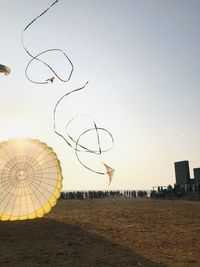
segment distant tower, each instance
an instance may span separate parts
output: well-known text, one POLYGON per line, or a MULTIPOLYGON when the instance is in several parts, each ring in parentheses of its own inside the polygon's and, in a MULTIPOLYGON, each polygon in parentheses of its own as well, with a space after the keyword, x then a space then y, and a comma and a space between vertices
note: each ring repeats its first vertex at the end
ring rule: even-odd
POLYGON ((195 184, 199 184, 200 186, 200 168, 194 168, 193 170, 194 174, 194 178, 195 184))
POLYGON ((176 184, 179 185, 189 184, 190 182, 190 178, 189 165, 189 161, 179 161, 181 162, 176 162, 174 163, 175 167, 176 184))

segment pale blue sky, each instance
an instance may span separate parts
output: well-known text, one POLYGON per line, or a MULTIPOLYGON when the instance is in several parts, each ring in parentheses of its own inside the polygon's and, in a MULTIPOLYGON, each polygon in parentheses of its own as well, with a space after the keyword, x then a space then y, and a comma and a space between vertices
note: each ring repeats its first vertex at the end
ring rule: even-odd
MULTIPOLYGON (((65 129, 65 121, 78 114, 87 114, 93 117, 98 125, 107 129, 113 134, 115 141, 114 149, 105 155, 103 160, 116 169, 110 189, 129 189, 150 188, 155 185, 164 185, 173 184, 175 180, 173 162, 188 159, 191 167, 191 176, 193 167, 200 167, 200 126, 199 121, 200 109, 199 105, 200 93, 199 87, 200 81, 200 1, 194 0, 61 0, 44 16, 34 23, 25 35, 25 43, 33 54, 51 48, 61 48, 66 52, 73 62, 75 69, 71 81, 63 84, 56 80, 52 85, 34 85, 25 79, 24 70, 29 59, 21 44, 21 32, 30 21, 54 1, 16 1, 6 0, 1 6, 0 12, 1 22, 1 51, 0 64, 5 64, 11 67, 13 73, 8 77, 0 75, 0 84, 1 101, 0 110, 0 137, 2 141, 12 137, 23 135, 37 138, 53 147, 61 162, 64 178, 64 189, 107 189, 108 178, 88 172, 78 162, 74 153, 53 131, 53 109, 56 102, 63 94, 90 81, 89 85, 83 92, 77 93, 61 104, 58 111, 58 122, 59 130, 64 133, 65 129)), ((64 74, 66 66, 64 60, 58 55, 49 55, 43 58, 54 65, 59 73, 64 74)), ((36 64, 30 68, 32 77, 45 79, 52 76, 43 66, 36 64)), ((98 164, 101 159, 97 158, 98 164)))

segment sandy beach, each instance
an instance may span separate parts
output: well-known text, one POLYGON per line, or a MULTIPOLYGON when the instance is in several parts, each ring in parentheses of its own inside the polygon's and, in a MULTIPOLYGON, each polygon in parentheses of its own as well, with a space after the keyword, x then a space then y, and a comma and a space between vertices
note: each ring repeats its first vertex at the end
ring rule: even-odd
POLYGON ((51 266, 88 267, 105 266, 114 267, 145 266, 149 267, 153 266, 186 267, 200 266, 200 258, 199 254, 200 246, 200 202, 184 201, 172 201, 143 199, 121 198, 107 198, 109 199, 79 200, 60 200, 51 213, 40 219, 24 221, 8 222, 0 222, 0 266, 51 266))

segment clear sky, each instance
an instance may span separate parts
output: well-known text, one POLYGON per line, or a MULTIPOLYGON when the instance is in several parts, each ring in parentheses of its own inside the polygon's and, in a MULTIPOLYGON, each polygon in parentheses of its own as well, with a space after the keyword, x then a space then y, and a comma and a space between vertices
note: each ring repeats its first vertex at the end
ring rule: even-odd
MULTIPOLYGON (((190 160, 191 176, 193 176, 193 167, 200 167, 200 125, 199 121, 200 109, 199 101, 200 97, 200 0, 60 0, 49 12, 34 23, 25 35, 25 43, 32 53, 36 54, 46 49, 55 48, 63 49, 74 63, 75 70, 69 83, 62 83, 55 79, 54 84, 42 85, 31 84, 25 77, 24 70, 29 59, 21 44, 21 32, 28 23, 53 2, 49 0, 39 1, 15 1, 7 0, 2 3, 0 9, 1 27, 0 50, 1 48, 0 64, 8 65, 12 70, 10 76, 0 75, 0 137, 2 142, 11 137, 27 136, 37 138, 53 147, 61 162, 64 178, 63 182, 65 190, 80 189, 108 189, 108 178, 88 171, 79 164, 73 151, 53 131, 53 107, 60 97, 67 92, 83 85, 87 81, 91 81, 85 90, 70 97, 62 102, 58 110, 58 127, 60 132, 65 133, 66 122, 72 117, 81 114, 91 115, 99 127, 104 127, 113 134, 115 141, 114 148, 100 158, 96 157, 96 162, 104 161, 116 170, 110 189, 150 189, 155 185, 167 185, 175 182, 174 161, 190 160)), ((63 77, 68 67, 62 56, 50 54, 42 58, 51 63, 63 77)), ((34 63, 30 69, 31 78, 45 79, 53 75, 38 63, 34 63)), ((76 131, 85 124, 81 120, 74 125, 76 131)))

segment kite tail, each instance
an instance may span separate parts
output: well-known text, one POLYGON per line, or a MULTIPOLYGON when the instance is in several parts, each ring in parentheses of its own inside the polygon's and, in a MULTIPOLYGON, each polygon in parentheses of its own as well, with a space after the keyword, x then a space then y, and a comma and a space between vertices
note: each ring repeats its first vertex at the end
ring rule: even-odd
POLYGON ((46 10, 45 10, 39 15, 35 18, 24 28, 23 32, 29 27, 33 24, 31 23, 33 23, 39 18, 45 14, 50 8, 56 4, 59 0, 54 1, 46 10))
MULTIPOLYGON (((28 80, 33 83, 38 84, 46 84, 50 82, 53 83, 55 77, 56 77, 62 82, 68 82, 71 78, 74 70, 74 66, 71 60, 63 50, 56 48, 48 49, 44 51, 37 53, 39 54, 34 55, 28 50, 24 43, 24 35, 27 30, 31 27, 33 23, 49 11, 59 0, 55 0, 52 4, 36 17, 29 23, 27 25, 22 32, 21 39, 22 45, 25 51, 31 58, 31 59, 26 66, 25 71, 25 75, 28 80), (68 76, 64 79, 61 78, 51 66, 44 61, 40 59, 40 56, 44 54, 51 52, 58 52, 62 54, 66 60, 66 61, 70 66, 70 70, 68 76), (49 77, 43 81, 37 81, 30 78, 28 74, 28 70, 31 64, 35 60, 36 60, 47 67, 55 76, 49 78, 49 77)), ((98 127, 95 121, 92 119, 94 127, 90 128, 83 132, 81 134, 76 140, 71 136, 67 130, 67 137, 66 137, 56 130, 56 117, 57 109, 61 101, 71 94, 83 90, 87 86, 88 82, 87 82, 81 87, 73 90, 65 94, 59 99, 55 105, 53 115, 53 125, 54 133, 63 139, 68 146, 75 150, 76 156, 78 161, 87 169, 95 173, 103 175, 107 174, 109 177, 109 184, 110 184, 114 171, 114 169, 103 163, 106 168, 106 172, 100 172, 93 169, 89 167, 80 159, 79 154, 80 152, 84 152, 99 155, 110 150, 113 147, 114 141, 112 134, 107 130, 103 128, 98 127), (93 150, 81 144, 80 141, 83 135, 84 135, 91 131, 95 131, 97 140, 98 148, 97 150, 93 150), (111 145, 109 148, 102 150, 100 140, 99 131, 103 131, 107 133, 111 140, 111 145)), ((76 117, 73 117, 67 124, 67 128, 68 128, 70 124, 76 117)))
MULTIPOLYGON (((112 149, 114 142, 113 136, 112 135, 109 131, 104 128, 97 127, 96 121, 92 120, 93 122, 94 127, 86 130, 83 132, 81 134, 76 140, 67 132, 68 139, 62 134, 56 130, 56 117, 57 109, 62 100, 63 100, 71 94, 82 90, 87 86, 88 82, 86 82, 85 85, 79 88, 73 90, 67 93, 60 98, 57 102, 54 108, 53 118, 54 124, 54 132, 65 141, 65 143, 73 149, 75 150, 76 157, 80 164, 90 171, 94 172, 94 173, 102 175, 109 174, 108 172, 101 172, 91 168, 80 159, 79 154, 79 153, 84 152, 99 155, 103 154, 102 153, 102 152, 106 152, 112 149), (91 131, 95 131, 96 133, 98 148, 97 150, 93 150, 88 148, 80 143, 80 139, 86 134, 91 131), (111 147, 105 150, 102 150, 100 140, 99 131, 103 131, 107 133, 109 135, 112 144, 111 147), (74 145, 71 144, 72 141, 74 145)), ((70 123, 76 118, 80 116, 76 116, 71 119, 70 120, 67 124, 66 129, 68 130, 70 123)))
POLYGON ((27 48, 24 43, 24 35, 27 30, 32 24, 46 13, 51 8, 60 0, 56 0, 46 9, 40 14, 36 17, 26 26, 22 32, 21 37, 21 42, 23 47, 25 51, 31 58, 31 59, 26 66, 25 71, 25 75, 28 80, 33 83, 38 84, 48 84, 50 79, 49 78, 49 77, 43 81, 36 81, 30 78, 28 74, 28 70, 31 63, 35 60, 39 61, 39 62, 47 67, 60 81, 64 82, 68 82, 71 78, 74 68, 73 64, 71 60, 63 50, 55 48, 49 49, 46 50, 41 52, 36 55, 33 55, 27 48), (70 65, 70 70, 67 78, 66 79, 62 79, 51 66, 44 61, 39 58, 42 55, 50 52, 59 52, 63 55, 66 60, 70 65))
MULTIPOLYGON (((73 90, 63 95, 57 102, 54 108, 53 116, 54 126, 54 131, 57 135, 61 136, 66 142, 66 138, 60 134, 56 131, 56 114, 57 108, 61 101, 68 96, 73 93, 84 89, 87 85, 89 82, 87 81, 84 86, 81 87, 73 90)), ((70 145, 71 147, 71 145, 67 140, 68 145, 70 145)))

